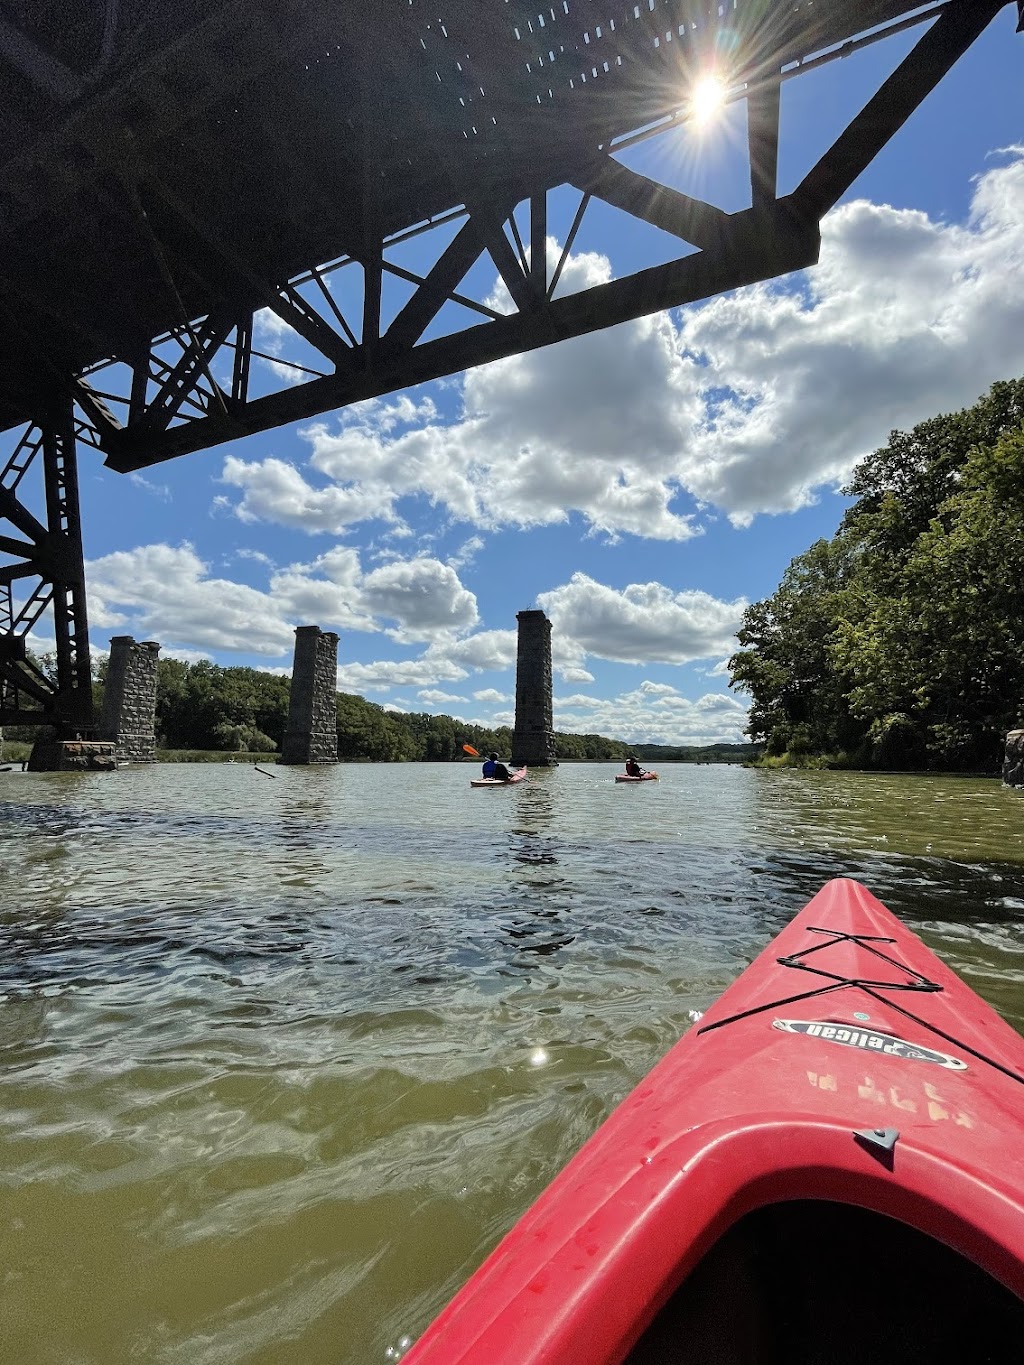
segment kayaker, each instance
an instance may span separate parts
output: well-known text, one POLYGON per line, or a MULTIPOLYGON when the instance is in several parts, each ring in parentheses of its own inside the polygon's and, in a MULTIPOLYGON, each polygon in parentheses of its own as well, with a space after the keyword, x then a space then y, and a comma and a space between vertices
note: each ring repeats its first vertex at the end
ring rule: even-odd
POLYGON ((499 761, 496 753, 491 753, 482 765, 482 777, 491 778, 502 781, 509 781, 511 776, 507 767, 499 761))
POLYGON ((645 771, 640 766, 634 755, 628 755, 625 761, 625 771, 627 776, 634 777, 640 777, 644 775, 645 771))

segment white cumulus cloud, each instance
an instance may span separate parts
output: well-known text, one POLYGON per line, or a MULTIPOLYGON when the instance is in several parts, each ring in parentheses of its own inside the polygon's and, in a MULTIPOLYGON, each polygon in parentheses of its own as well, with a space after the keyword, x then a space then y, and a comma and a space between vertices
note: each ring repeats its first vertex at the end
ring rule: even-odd
MULTIPOLYGON (((108 629, 123 628, 174 647, 276 655, 292 654, 295 626, 314 622, 329 630, 384 633, 400 643, 458 640, 458 634, 472 628, 478 618, 476 599, 449 565, 427 557, 393 561, 364 573, 359 552, 351 547, 335 547, 309 563, 297 563, 270 574, 266 591, 214 575, 190 544, 176 546, 154 544, 97 558, 86 565, 90 616, 95 626, 108 629)), ((435 676, 421 679, 424 683, 442 680, 445 663, 440 657, 429 665, 435 676)))
POLYGON ((807 272, 805 293, 795 294, 784 285, 763 285, 724 296, 682 314, 681 343, 707 364, 706 383, 717 398, 680 467, 680 476, 694 496, 724 509, 740 525, 758 513, 792 510, 813 500, 815 488, 845 479, 855 462, 885 442, 892 428, 905 429, 930 416, 970 405, 996 380, 1024 372, 1024 294, 1005 285, 1024 271, 1024 149, 1016 148, 976 179, 971 214, 964 225, 935 221, 922 212, 858 200, 838 208, 823 221, 820 265, 807 272))
POLYGON ((583 653, 612 661, 682 663, 719 654, 730 646, 747 604, 743 598, 728 603, 696 590, 674 592, 660 583, 632 584, 619 592, 579 572, 566 584, 540 595, 538 601, 552 622, 553 635, 576 644, 583 653))
POLYGON ((634 743, 689 745, 745 742, 746 707, 734 697, 721 693, 708 693, 696 699, 687 698, 666 685, 645 683, 634 690, 610 699, 602 699, 579 694, 554 698, 554 716, 556 729, 576 733, 596 733, 634 743))
POLYGON ((239 583, 209 576, 209 569, 188 543, 174 548, 162 543, 99 557, 86 565, 90 616, 96 624, 130 625, 137 638, 151 638, 163 644, 191 649, 240 650, 272 656, 291 650, 294 642, 293 627, 285 618, 280 605, 268 594, 239 583))

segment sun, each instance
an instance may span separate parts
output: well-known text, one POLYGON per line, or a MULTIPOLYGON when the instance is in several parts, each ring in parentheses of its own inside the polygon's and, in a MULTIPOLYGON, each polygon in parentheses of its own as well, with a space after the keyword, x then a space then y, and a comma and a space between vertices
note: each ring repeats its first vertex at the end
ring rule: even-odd
POLYGON ((695 84, 692 91, 690 103, 691 114, 697 126, 703 128, 712 123, 724 106, 727 92, 724 82, 714 72, 701 77, 695 84))

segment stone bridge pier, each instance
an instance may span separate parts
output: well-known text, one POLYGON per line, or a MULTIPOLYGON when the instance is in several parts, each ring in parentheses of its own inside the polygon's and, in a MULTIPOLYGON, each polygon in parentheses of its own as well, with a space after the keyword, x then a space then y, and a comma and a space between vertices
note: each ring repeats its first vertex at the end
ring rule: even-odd
POLYGON ((116 760, 137 763, 155 763, 155 712, 156 708, 159 644, 151 641, 138 643, 130 636, 117 636, 110 639, 110 651, 99 731, 102 740, 114 742, 116 760))
POLYGON ((1005 740, 1004 757, 1002 776, 1003 781, 1006 785, 1024 789, 1024 729, 1018 729, 1007 733, 1005 740))
POLYGON ((528 610, 517 613, 518 631, 515 714, 512 754, 513 764, 540 767, 557 766, 553 725, 551 644, 551 624, 542 610, 528 610))
POLYGON ((336 694, 337 690, 337 648, 339 636, 313 625, 297 627, 292 677, 289 698, 289 715, 279 762, 292 765, 334 764, 338 762, 336 694))

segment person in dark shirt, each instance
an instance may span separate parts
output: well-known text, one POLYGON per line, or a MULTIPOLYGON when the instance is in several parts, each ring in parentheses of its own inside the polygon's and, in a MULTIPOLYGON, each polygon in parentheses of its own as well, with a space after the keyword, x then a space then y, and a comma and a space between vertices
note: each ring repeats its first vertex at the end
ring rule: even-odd
POLYGON ((625 761, 625 771, 627 776, 635 777, 639 777, 643 776, 645 771, 640 766, 634 755, 629 755, 625 761))
POLYGON ((509 781, 511 775, 507 767, 499 761, 496 753, 491 753, 483 765, 482 772, 483 778, 492 778, 502 781, 509 781))

